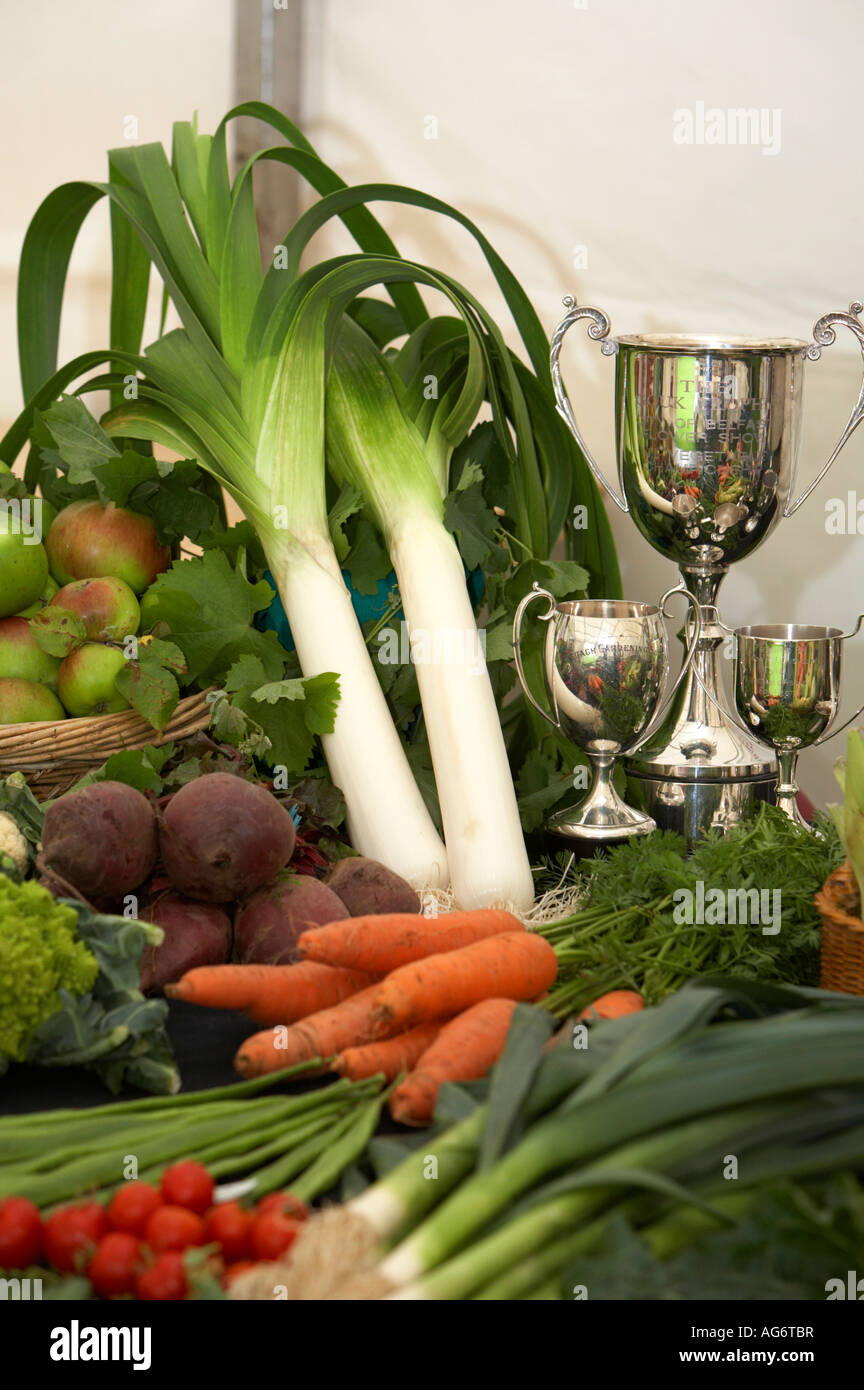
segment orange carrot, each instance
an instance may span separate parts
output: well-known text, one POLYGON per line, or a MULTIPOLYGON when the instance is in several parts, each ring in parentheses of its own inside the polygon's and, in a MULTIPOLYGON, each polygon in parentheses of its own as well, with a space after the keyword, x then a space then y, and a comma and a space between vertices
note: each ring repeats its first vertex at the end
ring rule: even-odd
POLYGON ((442 1024, 426 1023, 396 1036, 387 1041, 349 1048, 338 1055, 333 1069, 341 1075, 357 1080, 383 1073, 388 1081, 393 1080, 403 1072, 410 1072, 420 1058, 437 1037, 441 1029, 442 1024))
POLYGON ((579 1020, 595 1020, 616 1018, 642 1010, 644 1006, 644 1001, 638 992, 626 990, 616 990, 602 995, 595 1000, 578 1015, 579 1020))
POLYGON ((444 1082, 472 1080, 484 1076, 497 1060, 503 1050, 516 1002, 501 998, 487 998, 471 1007, 443 1026, 437 1038, 421 1056, 414 1071, 393 1091, 389 1104, 392 1119, 410 1125, 426 1125, 432 1121, 440 1087, 444 1082))
POLYGON ((170 997, 214 1008, 243 1010, 261 1024, 291 1023, 339 1003, 372 983, 375 977, 364 973, 331 967, 311 962, 288 965, 231 964, 201 967, 190 970, 175 984, 166 986, 165 993, 170 997))
POLYGON ((551 985, 557 975, 557 961, 554 950, 543 937, 525 930, 490 937, 446 954, 432 956, 396 970, 373 989, 372 1027, 394 1032, 427 1021, 456 1014, 485 998, 531 1000, 551 985))
POLYGON ((297 947, 300 957, 343 967, 384 974, 430 955, 452 951, 493 935, 523 930, 522 925, 511 913, 495 909, 450 912, 439 917, 424 917, 416 914, 396 913, 348 918, 307 930, 298 940, 297 947))
MULTIPOLYGON (((234 1059, 235 1068, 244 1078, 267 1074, 308 1061, 328 1059, 350 1047, 372 1040, 371 1024, 371 1010, 379 985, 374 984, 332 1007, 310 1015, 292 1026, 267 1029, 248 1038, 241 1046, 234 1059)), ((378 1034, 386 1037, 400 1030, 396 1025, 378 1034)))

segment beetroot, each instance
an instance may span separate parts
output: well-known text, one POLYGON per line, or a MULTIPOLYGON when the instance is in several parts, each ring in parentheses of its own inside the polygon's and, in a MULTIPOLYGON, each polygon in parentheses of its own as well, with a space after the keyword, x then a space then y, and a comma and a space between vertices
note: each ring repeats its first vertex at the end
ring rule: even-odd
POLYGON ((296 950, 297 939, 306 930, 350 915, 341 899, 323 883, 309 876, 285 875, 276 883, 260 889, 242 904, 235 920, 235 955, 243 963, 268 964, 288 964, 299 959, 296 950))
POLYGON ((172 892, 166 892, 141 909, 142 920, 157 924, 164 929, 164 941, 157 947, 146 946, 141 959, 140 989, 144 992, 161 992, 166 984, 176 982, 185 972, 198 966, 222 964, 228 960, 231 948, 232 927, 229 915, 220 906, 195 902, 172 892))
POLYGON ((229 773, 210 773, 184 785, 172 798, 165 809, 159 835, 163 867, 176 888, 187 897, 207 902, 227 902, 244 897, 276 877, 293 853, 297 833, 290 815, 268 790, 229 773))
POLYGON ((339 860, 324 881, 343 900, 351 917, 392 913, 421 913, 420 899, 414 889, 396 873, 377 861, 359 856, 352 856, 339 860))
POLYGON ((41 863, 90 899, 118 896, 135 890, 153 870, 158 854, 157 822, 153 807, 141 792, 123 783, 103 781, 66 794, 49 807, 44 821, 41 863))

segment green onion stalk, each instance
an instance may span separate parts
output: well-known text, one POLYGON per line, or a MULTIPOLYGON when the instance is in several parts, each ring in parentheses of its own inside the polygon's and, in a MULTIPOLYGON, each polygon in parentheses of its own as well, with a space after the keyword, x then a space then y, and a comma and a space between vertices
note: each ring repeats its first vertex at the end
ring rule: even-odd
MULTIPOLYGON (((231 494, 258 532, 288 618, 305 678, 337 672, 341 695, 334 722, 319 731, 333 779, 346 796, 348 833, 359 852, 385 862, 418 887, 444 887, 452 876, 459 905, 530 901, 530 882, 497 716, 484 671, 471 691, 451 663, 440 680, 424 673, 424 717, 435 727, 431 745, 448 842, 446 851, 414 778, 351 604, 330 530, 325 489, 328 372, 351 316, 379 348, 404 340, 393 361, 405 385, 402 409, 418 434, 417 449, 406 447, 407 423, 388 441, 346 367, 336 368, 343 405, 364 432, 351 448, 333 446, 345 475, 351 473, 380 525, 386 520, 374 497, 400 508, 386 527, 414 628, 451 621, 474 628, 455 549, 440 520, 450 453, 468 434, 484 401, 490 405, 496 445, 507 466, 514 539, 526 555, 546 558, 578 496, 590 498, 591 531, 578 544, 603 592, 617 591, 619 581, 608 524, 583 461, 554 410, 546 335, 515 277, 473 223, 441 201, 396 185, 345 186, 292 123, 272 108, 252 101, 230 111, 211 138, 191 123, 176 124, 171 162, 160 144, 111 151, 108 182, 63 184, 41 204, 26 235, 19 274, 19 340, 26 410, 0 443, 0 456, 13 460, 28 438, 34 413, 83 376, 78 392, 109 388, 114 404, 102 424, 115 437, 161 445, 195 460, 231 494), (531 367, 508 351, 495 324, 463 287, 436 272, 404 260, 365 204, 382 200, 411 204, 457 221, 473 235, 507 300, 531 367), (56 371, 60 311, 71 246, 88 211, 106 195, 111 204, 113 267, 110 352, 87 353, 56 371), (253 172, 262 159, 293 167, 321 196, 287 234, 262 274, 253 195, 253 172), (269 123, 286 143, 256 152, 230 181, 227 153, 227 126, 241 116, 269 123), (151 264, 183 324, 140 352, 151 264), (361 250, 300 272, 301 260, 314 233, 336 216, 361 250), (456 315, 431 319, 419 291, 421 285, 445 296, 456 315), (431 370, 442 387, 436 400, 426 400, 420 385, 431 370), (470 782, 472 819, 455 813, 460 794, 470 782), (478 718, 475 753, 463 725, 478 718), (390 304, 365 296, 384 285, 390 304), (446 605, 433 602, 442 575, 446 605), (438 485, 434 499, 420 461, 438 485), (120 387, 135 380, 135 399, 120 387), (448 691, 440 713, 435 697, 448 691)), ((35 487, 44 463, 34 449, 24 476, 35 487)))

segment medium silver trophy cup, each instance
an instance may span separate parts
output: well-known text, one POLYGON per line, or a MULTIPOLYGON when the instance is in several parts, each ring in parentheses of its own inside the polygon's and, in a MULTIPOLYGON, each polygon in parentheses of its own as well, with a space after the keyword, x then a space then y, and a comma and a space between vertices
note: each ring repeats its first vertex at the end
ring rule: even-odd
POLYGON ((521 601, 514 617, 513 641, 517 670, 525 695, 542 716, 578 746, 590 758, 595 776, 587 794, 576 806, 552 816, 546 828, 570 840, 605 841, 650 833, 657 828, 653 818, 622 800, 611 780, 615 762, 622 753, 632 753, 649 734, 652 720, 659 722, 689 670, 701 637, 702 615, 696 598, 680 585, 666 593, 657 606, 625 600, 583 600, 560 603, 537 583, 521 601), (547 601, 547 611, 539 616, 547 625, 542 668, 552 715, 535 699, 524 675, 521 645, 521 626, 527 607, 539 598, 547 601), (658 710, 669 668, 668 642, 664 622, 667 600, 674 594, 683 594, 690 602, 695 619, 684 664, 662 708, 658 710))
POLYGON ((570 295, 564 301, 567 311, 552 339, 551 367, 558 408, 598 481, 656 550, 678 565, 684 584, 696 594, 706 621, 691 669, 657 734, 628 759, 628 796, 663 828, 677 830, 692 841, 711 826, 726 829, 752 814, 759 800, 774 798, 777 773, 764 745, 740 727, 724 705, 717 655, 724 633, 716 608, 717 590, 731 563, 750 555, 784 516, 792 515, 818 485, 864 416, 864 385, 836 448, 813 482, 793 501, 801 427, 805 365, 836 339, 835 325, 849 327, 864 351, 863 304, 853 301, 848 313, 832 312, 816 321, 811 344, 803 340, 718 339, 680 336, 627 336, 611 339, 609 317, 598 308, 578 306, 570 295), (588 335, 616 359, 615 406, 620 492, 607 483, 584 443, 562 382, 559 359, 565 332, 580 319, 588 319, 588 335))
POLYGON ((852 631, 844 634, 839 628, 789 624, 746 626, 734 630, 734 684, 736 708, 745 725, 775 750, 778 768, 777 804, 796 824, 807 825, 798 808, 796 770, 800 750, 816 746, 839 734, 864 711, 864 704, 839 727, 832 729, 839 707, 843 642, 857 633, 864 622, 863 614, 852 631))

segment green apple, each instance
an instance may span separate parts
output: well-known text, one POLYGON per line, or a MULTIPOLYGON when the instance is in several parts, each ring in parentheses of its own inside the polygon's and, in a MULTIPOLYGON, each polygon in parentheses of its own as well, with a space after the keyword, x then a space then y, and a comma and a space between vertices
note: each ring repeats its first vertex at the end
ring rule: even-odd
POLYGON ((126 663, 126 659, 119 647, 106 647, 100 642, 89 642, 63 658, 57 675, 57 693, 69 713, 77 720, 91 714, 117 714, 119 710, 130 709, 129 703, 113 685, 126 663))
POLYGON ((46 685, 55 690, 61 660, 42 651, 35 639, 27 620, 16 616, 0 620, 0 678, 17 678, 46 685))
POLYGON ((123 580, 112 576, 75 581, 62 587, 51 600, 51 606, 58 606, 74 613, 82 620, 88 640, 98 642, 111 640, 119 641, 137 631, 141 615, 138 601, 133 591, 123 580))
POLYGON ((136 594, 144 591, 171 563, 170 548, 159 544, 154 523, 148 518, 112 505, 104 506, 96 501, 74 502, 59 513, 47 536, 46 547, 52 575, 62 586, 74 580, 111 576, 122 579, 136 594))
POLYGON ((57 696, 43 684, 18 678, 0 678, 0 725, 61 720, 65 718, 65 712, 57 696))
POLYGON ((21 611, 15 616, 27 619, 34 617, 41 609, 47 605, 58 591, 58 586, 56 582, 49 574, 42 592, 37 600, 21 611))
POLYGON ((40 543, 33 543, 33 538, 23 534, 17 529, 10 514, 0 508, 0 619, 16 614, 36 601, 43 591, 48 575, 48 561, 45 549, 40 543))

